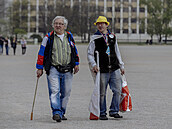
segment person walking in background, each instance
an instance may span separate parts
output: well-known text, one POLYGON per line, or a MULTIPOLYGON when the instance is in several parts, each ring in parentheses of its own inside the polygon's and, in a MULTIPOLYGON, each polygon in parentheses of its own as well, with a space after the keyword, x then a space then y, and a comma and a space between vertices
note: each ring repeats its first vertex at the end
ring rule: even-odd
POLYGON ((109 116, 112 117, 117 118, 121 118, 123 117, 119 115, 119 108, 121 92, 121 86, 122 88, 121 81, 122 83, 121 73, 123 76, 124 72, 124 64, 122 61, 115 34, 111 33, 108 29, 109 23, 107 20, 107 18, 103 16, 99 16, 97 20, 94 24, 97 28, 98 29, 96 33, 92 36, 89 44, 87 54, 88 60, 93 77, 94 78, 99 69, 100 71, 100 114, 99 119, 102 120, 108 120, 107 114, 106 111, 106 94, 108 83, 113 93, 110 107, 109 116), (97 66, 96 61, 96 56, 95 52, 98 51, 99 55, 99 64, 100 70, 97 66))
POLYGON ((4 54, 3 53, 3 46, 5 39, 5 38, 0 35, 0 55, 4 54))
POLYGON ((11 44, 11 42, 9 38, 7 36, 5 39, 5 43, 6 55, 9 55, 9 44, 11 44))
POLYGON ((12 40, 12 44, 13 52, 14 56, 16 53, 17 41, 16 37, 15 36, 12 40))
POLYGON ((46 71, 48 84, 49 93, 49 97, 53 116, 52 119, 58 122, 61 122, 61 120, 68 120, 65 116, 67 105, 71 91, 72 86, 73 74, 77 73, 79 70, 79 58, 77 50, 75 44, 75 42, 71 33, 66 31, 68 22, 66 18, 62 16, 57 16, 52 20, 52 25, 54 29, 52 32, 47 34, 43 39, 38 55, 37 64, 36 63, 37 73, 37 77, 39 78, 43 73, 43 66, 45 70, 46 71))
POLYGON ((26 47, 27 41, 23 38, 22 37, 21 42, 22 54, 23 56, 26 52, 26 47))

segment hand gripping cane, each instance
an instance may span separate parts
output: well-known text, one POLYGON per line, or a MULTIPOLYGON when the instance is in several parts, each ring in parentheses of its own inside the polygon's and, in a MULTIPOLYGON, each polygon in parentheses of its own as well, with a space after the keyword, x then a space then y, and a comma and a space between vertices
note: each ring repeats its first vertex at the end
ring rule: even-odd
POLYGON ((35 102, 37 90, 39 77, 37 77, 37 81, 36 84, 34 97, 32 107, 31 116, 30 120, 33 120, 33 111, 35 102))

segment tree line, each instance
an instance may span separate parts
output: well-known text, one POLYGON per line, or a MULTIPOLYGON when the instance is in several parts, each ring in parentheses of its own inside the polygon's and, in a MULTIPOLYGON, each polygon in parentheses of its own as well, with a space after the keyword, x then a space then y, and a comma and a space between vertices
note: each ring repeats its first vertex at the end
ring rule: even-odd
MULTIPOLYGON (((72 8, 63 3, 64 2, 57 1, 56 6, 54 9, 54 5, 47 4, 47 8, 45 7, 45 3, 41 4, 44 6, 39 6, 39 30, 43 33, 45 34, 53 29, 51 23, 53 19, 56 15, 62 15, 66 17, 69 21, 69 25, 68 28, 72 33, 82 37, 82 41, 86 40, 87 33, 88 35, 88 41, 89 39, 91 34, 95 32, 95 27, 93 23, 98 16, 99 15, 103 15, 105 14, 101 14, 100 8, 97 8, 100 10, 96 10, 96 5, 88 3, 87 1, 83 2, 80 3, 75 1, 72 8)), ((140 29, 143 30, 147 27, 147 32, 150 36, 153 41, 153 36, 157 35, 159 39, 159 42, 162 42, 162 38, 165 38, 165 44, 167 41, 168 37, 172 35, 172 0, 140 0, 140 7, 142 6, 143 7, 147 6, 148 15, 146 19, 147 19, 147 25, 145 24, 145 20, 144 18, 140 19, 140 29)), ((20 0, 15 0, 10 8, 8 9, 9 13, 9 22, 4 22, 6 23, 6 27, 5 28, 9 31, 11 35, 16 34, 26 34, 28 30, 28 0, 22 0, 22 3, 20 3, 20 0)), ((30 21, 31 23, 31 28, 33 27, 32 22, 37 20, 35 20, 36 16, 35 17, 31 17, 30 21)), ((36 10, 35 4, 30 6, 30 11, 36 10)), ((36 32, 36 31, 32 29, 31 32, 36 32)), ((0 23, 4 23, 1 19, 0 23)), ((111 29, 111 25, 109 28, 111 29)))
MULTIPOLYGON (((52 21, 55 16, 60 15, 65 16, 68 20, 69 21, 68 26, 68 30, 72 32, 72 33, 82 37, 82 41, 85 41, 86 39, 87 34, 88 34, 88 38, 91 36, 89 35, 95 31, 95 28, 93 24, 89 22, 94 22, 97 16, 100 15, 104 15, 100 13, 96 14, 95 13, 95 5, 91 5, 87 3, 89 2, 82 2, 80 3, 81 5, 80 6, 78 5, 79 3, 75 3, 75 1, 72 8, 71 8, 68 6, 59 1, 57 1, 56 4, 56 8, 54 8, 54 5, 52 5, 48 4, 46 8, 44 2, 43 6, 39 6, 39 29, 42 33, 46 34, 48 32, 52 30, 52 24, 51 26, 52 21)), ((13 34, 26 33, 28 28, 27 29, 28 17, 28 0, 22 0, 22 2, 21 4, 19 0, 16 0, 10 9, 11 13, 10 14, 10 19, 11 33, 13 34)), ((31 25, 34 20, 35 23, 36 19, 36 15, 35 18, 31 17, 30 21, 31 25)), ((35 10, 36 7, 31 5, 30 8, 31 11, 35 10)), ((35 30, 31 30, 31 32, 35 32, 35 30)))
MULTIPOLYGON (((152 41, 153 40, 153 36, 156 35, 158 36, 159 42, 163 42, 162 41, 163 36, 165 39, 165 43, 167 43, 167 38, 172 35, 172 0, 140 0, 140 4, 143 5, 147 6, 148 16, 147 32, 151 37, 152 41)), ((145 27, 144 20, 146 19, 142 19, 142 23, 143 27, 145 27)))

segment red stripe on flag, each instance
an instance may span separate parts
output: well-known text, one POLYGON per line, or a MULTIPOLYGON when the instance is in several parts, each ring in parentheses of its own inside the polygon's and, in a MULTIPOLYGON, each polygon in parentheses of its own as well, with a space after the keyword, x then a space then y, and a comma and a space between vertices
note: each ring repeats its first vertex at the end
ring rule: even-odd
POLYGON ((44 56, 38 55, 37 64, 39 65, 43 65, 43 62, 44 56))
POLYGON ((90 118, 88 119, 93 120, 98 120, 100 118, 98 117, 92 113, 90 113, 90 118))

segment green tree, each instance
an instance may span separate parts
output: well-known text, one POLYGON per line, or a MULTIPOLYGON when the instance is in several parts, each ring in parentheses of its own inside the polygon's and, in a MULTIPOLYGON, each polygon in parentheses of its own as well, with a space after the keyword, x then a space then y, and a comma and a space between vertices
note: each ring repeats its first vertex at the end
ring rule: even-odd
POLYGON ((167 37, 172 35, 172 27, 169 26, 169 25, 172 20, 172 7, 171 9, 172 5, 172 0, 165 0, 163 4, 164 4, 165 8, 163 8, 164 15, 163 16, 163 24, 164 22, 163 27, 163 32, 165 39, 165 43, 167 43, 167 37))
POLYGON ((150 18, 148 19, 147 32, 150 36, 152 41, 153 41, 153 37, 155 33, 155 28, 154 19, 152 18, 150 18))
POLYGON ((54 6, 50 5, 47 6, 48 13, 47 16, 47 26, 45 20, 45 15, 46 9, 45 11, 45 6, 42 6, 40 10, 40 16, 39 16, 41 19, 39 25, 43 27, 41 33, 42 31, 45 35, 48 31, 51 31, 52 30, 52 26, 51 24, 54 17, 58 15, 65 16, 68 20, 68 31, 71 31, 72 33, 82 37, 82 40, 85 41, 86 39, 86 34, 89 34, 94 32, 95 31, 95 27, 93 24, 97 16, 95 16, 95 5, 93 5, 90 7, 89 17, 88 15, 88 5, 87 1, 81 3, 81 13, 79 13, 79 2, 77 1, 74 2, 74 6, 72 8, 68 8, 70 7, 64 4, 63 6, 62 2, 58 1, 57 1, 56 5, 56 9, 55 11, 54 6), (88 16, 90 24, 87 23, 88 19, 88 16), (87 26, 89 25, 90 27, 87 26))
POLYGON ((28 14, 27 7, 28 1, 26 0, 22 0, 21 4, 19 0, 15 0, 17 1, 14 1, 11 8, 10 9, 10 13, 11 11, 9 18, 10 16, 10 24, 12 32, 12 34, 16 34, 16 32, 19 32, 15 30, 23 30, 23 32, 27 32, 27 17, 28 19, 27 14, 28 14))
POLYGON ((7 27, 7 23, 4 19, 0 19, 0 34, 3 34, 3 36, 5 31, 5 36, 7 34, 6 29, 3 29, 7 27))
POLYGON ((169 25, 172 20, 172 11, 171 7, 172 3, 172 0, 141 0, 140 3, 142 5, 146 5, 148 9, 148 33, 151 37, 152 39, 153 35, 158 35, 159 39, 159 41, 160 43, 162 39, 162 35, 165 35, 166 39, 169 35, 171 35, 170 29, 171 31, 171 29, 169 25))
POLYGON ((23 35, 27 33, 24 29, 17 28, 13 30, 15 31, 12 33, 16 35, 16 39, 18 36, 18 34, 23 35))

